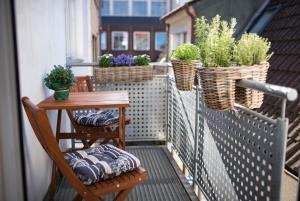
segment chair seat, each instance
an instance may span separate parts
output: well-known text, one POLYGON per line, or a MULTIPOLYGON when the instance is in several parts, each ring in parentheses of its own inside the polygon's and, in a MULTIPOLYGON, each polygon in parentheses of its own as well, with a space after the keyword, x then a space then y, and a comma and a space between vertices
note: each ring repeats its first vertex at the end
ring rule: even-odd
POLYGON ((123 173, 131 171, 136 169, 141 166, 140 160, 133 155, 127 152, 108 144, 97 146, 88 149, 69 152, 64 154, 65 159, 78 177, 85 185, 90 185, 103 180, 115 177, 123 173))
POLYGON ((95 112, 91 112, 87 114, 75 115, 74 118, 77 124, 84 126, 89 126, 94 127, 105 126, 119 122, 119 117, 118 113, 107 111, 99 111, 95 112))
POLYGON ((128 186, 132 186, 142 182, 148 177, 148 174, 146 170, 140 167, 135 170, 122 174, 119 176, 112 179, 110 179, 87 186, 90 191, 95 195, 100 196, 114 192, 116 192, 116 189, 120 191, 121 190, 128 188, 128 186))

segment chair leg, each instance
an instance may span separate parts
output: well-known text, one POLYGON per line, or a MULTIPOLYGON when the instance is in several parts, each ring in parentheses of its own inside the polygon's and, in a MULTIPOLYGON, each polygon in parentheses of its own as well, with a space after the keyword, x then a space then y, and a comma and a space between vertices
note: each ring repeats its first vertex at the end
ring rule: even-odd
POLYGON ((130 192, 134 187, 133 187, 120 191, 114 200, 115 201, 124 201, 124 200, 128 195, 130 192))
POLYGON ((47 196, 49 201, 53 201, 54 200, 55 190, 56 192, 57 177, 56 166, 53 162, 52 169, 51 182, 49 186, 47 196))

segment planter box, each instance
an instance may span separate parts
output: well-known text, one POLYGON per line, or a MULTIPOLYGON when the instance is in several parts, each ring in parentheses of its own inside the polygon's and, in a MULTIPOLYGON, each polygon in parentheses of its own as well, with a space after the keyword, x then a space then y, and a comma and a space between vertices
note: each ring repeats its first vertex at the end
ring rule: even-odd
POLYGON ((269 65, 268 63, 262 63, 264 64, 249 66, 244 66, 222 67, 211 67, 201 68, 197 71, 199 75, 202 88, 203 92, 204 100, 207 106, 212 109, 220 111, 234 110, 234 103, 236 102, 247 107, 252 109, 260 107, 263 102, 264 93, 252 89, 248 89, 236 86, 236 81, 241 79, 245 79, 254 80, 265 83, 266 81, 267 72, 269 65))
POLYGON ((188 63, 184 61, 176 60, 171 60, 175 77, 176 85, 177 89, 184 91, 191 91, 193 88, 193 86, 195 78, 195 72, 197 67, 200 66, 200 63, 196 61, 194 61, 190 63, 188 63))
POLYGON ((202 88, 204 98, 204 102, 205 102, 208 108, 215 110, 222 111, 231 110, 234 108, 235 98, 235 83, 238 78, 239 80, 239 75, 238 70, 241 68, 237 67, 202 67, 196 70, 199 73, 200 81, 202 88))
POLYGON ((106 83, 127 82, 135 82, 148 80, 152 80, 153 78, 153 66, 148 65, 150 66, 129 66, 131 67, 126 66, 122 67, 123 66, 117 67, 100 68, 98 67, 94 68, 94 72, 96 79, 97 83, 106 83))
MULTIPOLYGON (((235 101, 240 104, 245 106, 251 109, 260 108, 263 102, 264 94, 263 92, 260 92, 256 90, 240 87, 236 87, 235 101)), ((253 80, 264 83, 266 82, 267 72, 269 67, 269 63, 267 62, 259 65, 247 66, 241 66, 239 71, 240 75, 239 74, 240 79, 246 79, 253 80)))

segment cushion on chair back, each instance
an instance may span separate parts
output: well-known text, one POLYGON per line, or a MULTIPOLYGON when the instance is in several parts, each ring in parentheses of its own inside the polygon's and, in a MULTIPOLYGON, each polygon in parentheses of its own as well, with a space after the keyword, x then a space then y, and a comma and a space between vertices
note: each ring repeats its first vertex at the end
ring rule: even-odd
POLYGON ((119 121, 119 117, 118 113, 107 111, 99 111, 95 112, 91 112, 87 114, 75 115, 75 117, 74 118, 77 123, 77 124, 85 126, 105 126, 110 124, 115 123, 119 121))
POLYGON ((75 151, 63 154, 65 159, 78 177, 85 185, 89 185, 103 180, 117 176, 125 172, 131 171, 141 166, 140 160, 133 155, 127 152, 108 144, 97 146, 88 149, 75 151))

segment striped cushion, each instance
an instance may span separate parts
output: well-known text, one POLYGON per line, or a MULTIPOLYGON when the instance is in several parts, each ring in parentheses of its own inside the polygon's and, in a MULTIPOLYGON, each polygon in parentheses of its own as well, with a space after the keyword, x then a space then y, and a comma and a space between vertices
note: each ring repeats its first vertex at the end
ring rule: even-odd
POLYGON ((87 114, 77 115, 74 118, 77 123, 77 124, 87 126, 105 126, 110 124, 115 123, 119 121, 119 116, 117 113, 108 111, 98 111, 96 112, 91 112, 87 114))
POLYGON ((140 167, 140 160, 133 155, 127 152, 108 144, 83 150, 74 151, 74 152, 65 153, 64 157, 65 159, 81 181, 86 185, 88 185, 110 178, 117 176, 125 172, 131 171, 139 167, 140 167))

